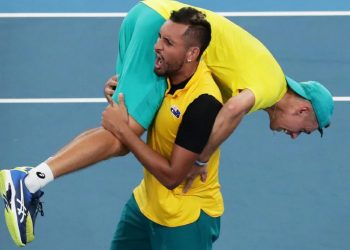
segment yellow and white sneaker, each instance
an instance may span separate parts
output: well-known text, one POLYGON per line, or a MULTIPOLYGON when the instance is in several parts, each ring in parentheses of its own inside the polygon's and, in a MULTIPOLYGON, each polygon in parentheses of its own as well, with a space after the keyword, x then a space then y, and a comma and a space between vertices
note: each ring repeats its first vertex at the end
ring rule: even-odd
POLYGON ((34 240, 34 224, 38 211, 43 216, 42 202, 41 204, 40 198, 44 193, 40 190, 32 194, 26 187, 24 183, 24 179, 27 175, 31 167, 20 167, 10 170, 0 170, 0 195, 5 203, 5 209, 4 211, 7 227, 13 240, 17 246, 24 246, 28 243, 34 240))

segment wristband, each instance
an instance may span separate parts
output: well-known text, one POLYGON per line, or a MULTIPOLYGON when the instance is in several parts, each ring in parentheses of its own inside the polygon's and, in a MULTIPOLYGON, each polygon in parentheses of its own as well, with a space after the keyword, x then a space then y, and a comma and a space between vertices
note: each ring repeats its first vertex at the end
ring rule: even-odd
POLYGON ((207 162, 202 162, 198 160, 196 160, 195 163, 195 165, 199 167, 203 167, 207 165, 209 163, 207 162))

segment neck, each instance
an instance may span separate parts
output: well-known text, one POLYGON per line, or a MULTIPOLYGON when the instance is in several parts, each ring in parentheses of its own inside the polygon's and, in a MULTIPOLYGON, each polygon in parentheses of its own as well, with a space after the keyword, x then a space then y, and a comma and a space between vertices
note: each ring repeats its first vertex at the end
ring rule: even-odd
POLYGON ((169 76, 169 81, 170 79, 171 84, 176 85, 181 83, 192 76, 196 71, 198 67, 199 62, 192 62, 185 65, 184 66, 184 67, 175 74, 171 76, 169 76))
POLYGON ((293 101, 292 102, 294 94, 292 92, 288 91, 287 91, 285 95, 276 103, 270 107, 265 109, 265 110, 270 116, 274 113, 279 110, 283 110, 287 109, 296 102, 293 101))
POLYGON ((275 118, 276 112, 278 105, 279 102, 276 103, 272 106, 268 108, 264 109, 268 114, 270 118, 270 120, 273 120, 275 118))

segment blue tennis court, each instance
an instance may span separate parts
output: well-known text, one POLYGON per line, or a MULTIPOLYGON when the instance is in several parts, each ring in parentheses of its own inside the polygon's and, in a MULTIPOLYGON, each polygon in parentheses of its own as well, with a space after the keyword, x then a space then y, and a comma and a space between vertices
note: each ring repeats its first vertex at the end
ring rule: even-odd
MULTIPOLYGON (((349 47, 350 29, 350 3, 339 0, 334 1, 316 0, 303 3, 290 0, 277 2, 269 0, 259 1, 229 1, 187 0, 183 2, 233 15, 227 17, 246 29, 262 41, 276 57, 286 74, 298 80, 317 80, 325 84, 336 98, 334 114, 330 128, 326 129, 322 139, 317 133, 292 140, 286 135, 270 132, 268 124, 268 116, 263 112, 257 112, 247 117, 232 136, 222 146, 221 174, 220 178, 225 204, 225 212, 221 221, 221 236, 214 246, 216 250, 348 250, 350 245, 350 178, 349 157, 350 89, 349 85, 350 53, 349 47), (273 15, 282 11, 288 11, 288 15, 273 15), (257 14, 263 12, 271 13, 264 16, 257 14), (240 16, 236 12, 247 13, 240 16)), ((123 16, 137 1, 99 1, 95 0, 63 1, 0 1, 0 169, 26 165, 34 166, 49 157, 81 132, 100 125, 101 113, 106 105, 103 99, 103 86, 107 79, 114 74, 117 50, 118 32, 123 16)), ((36 240, 25 247, 29 250, 68 250, 83 249, 87 250, 108 249, 123 206, 142 177, 142 167, 130 153, 125 157, 108 160, 81 171, 63 177, 45 187, 43 200, 45 216, 37 218, 36 231, 36 240)), ((0 215, 0 250, 16 249, 7 231, 3 215, 0 215)))

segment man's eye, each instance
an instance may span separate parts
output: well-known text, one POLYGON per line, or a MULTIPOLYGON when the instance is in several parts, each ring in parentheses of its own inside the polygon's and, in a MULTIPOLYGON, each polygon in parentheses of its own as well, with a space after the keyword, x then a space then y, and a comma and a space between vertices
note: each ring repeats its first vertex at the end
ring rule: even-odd
POLYGON ((167 39, 165 39, 167 45, 172 45, 172 43, 167 39))

